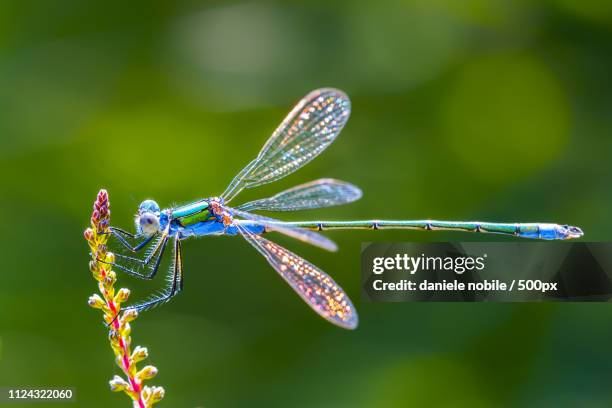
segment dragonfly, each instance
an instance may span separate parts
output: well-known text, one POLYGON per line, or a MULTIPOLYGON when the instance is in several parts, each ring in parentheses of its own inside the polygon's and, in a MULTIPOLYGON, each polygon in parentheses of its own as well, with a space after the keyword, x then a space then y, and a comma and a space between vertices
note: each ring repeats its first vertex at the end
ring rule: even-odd
POLYGON ((163 291, 143 302, 127 307, 141 312, 168 301, 183 290, 183 271, 182 240, 213 235, 240 236, 256 249, 301 298, 318 314, 335 325, 348 329, 355 329, 358 324, 358 314, 348 295, 328 274, 310 262, 268 239, 268 233, 275 232, 330 251, 338 250, 336 244, 319 231, 342 229, 380 229, 443 230, 501 234, 527 238, 550 240, 563 240, 581 237, 583 233, 579 227, 548 223, 501 223, 469 221, 402 220, 284 221, 253 213, 259 211, 294 211, 328 207, 351 203, 362 197, 362 190, 347 182, 325 178, 299 185, 267 198, 255 200, 233 207, 228 205, 241 191, 276 181, 296 171, 317 157, 336 139, 347 122, 351 111, 351 102, 344 92, 329 87, 312 91, 299 101, 269 138, 257 156, 239 172, 220 196, 204 198, 186 204, 163 209, 153 200, 147 199, 140 204, 135 219, 135 234, 111 225, 110 233, 127 251, 117 255, 112 265, 129 274, 146 279, 153 279, 158 271, 163 257, 170 256, 167 284, 163 291))

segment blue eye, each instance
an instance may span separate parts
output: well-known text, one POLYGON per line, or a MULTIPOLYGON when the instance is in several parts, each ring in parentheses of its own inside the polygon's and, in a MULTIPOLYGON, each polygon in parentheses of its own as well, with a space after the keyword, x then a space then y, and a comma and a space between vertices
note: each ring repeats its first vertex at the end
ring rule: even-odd
POLYGON ((160 212, 160 208, 158 204, 155 201, 151 200, 144 200, 139 206, 139 212, 142 213, 147 212, 158 213, 160 212))

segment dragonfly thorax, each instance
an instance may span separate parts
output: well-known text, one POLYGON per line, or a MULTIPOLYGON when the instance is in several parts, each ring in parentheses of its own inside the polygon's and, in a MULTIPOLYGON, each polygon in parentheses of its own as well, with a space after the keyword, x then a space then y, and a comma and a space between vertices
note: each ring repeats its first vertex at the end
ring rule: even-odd
POLYGON ((223 199, 219 197, 212 197, 209 199, 210 207, 214 216, 216 217, 218 221, 222 222, 226 227, 232 224, 232 219, 233 221, 232 215, 228 210, 223 207, 223 199))

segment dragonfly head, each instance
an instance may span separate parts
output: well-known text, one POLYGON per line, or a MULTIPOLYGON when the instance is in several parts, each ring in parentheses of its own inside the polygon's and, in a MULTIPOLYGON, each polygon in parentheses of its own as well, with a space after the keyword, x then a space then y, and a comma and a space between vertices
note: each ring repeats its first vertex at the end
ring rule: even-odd
POLYGON ((156 233, 160 230, 160 207, 154 200, 145 200, 139 205, 138 212, 135 217, 136 229, 139 233, 145 236, 150 236, 156 233))

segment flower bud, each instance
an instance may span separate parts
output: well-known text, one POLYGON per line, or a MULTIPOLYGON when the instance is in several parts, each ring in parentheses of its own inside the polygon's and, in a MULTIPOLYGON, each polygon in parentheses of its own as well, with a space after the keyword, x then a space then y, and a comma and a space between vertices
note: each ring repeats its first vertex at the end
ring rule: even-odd
POLYGON ((127 390, 131 389, 129 383, 119 376, 115 375, 109 382, 110 387, 112 391, 117 392, 127 390))
POLYGON ((150 379, 156 376, 158 372, 157 368, 155 366, 149 365, 147 366, 146 366, 136 374, 137 379, 141 381, 144 380, 150 379))
POLYGON ((108 272, 105 277, 103 282, 106 289, 110 291, 112 287, 116 281, 116 275, 114 271, 108 271, 108 272))
MULTIPOLYGON (((101 232, 106 232, 108 228, 109 222, 108 218, 103 218, 99 223, 99 228, 101 232)), ((107 217, 110 213, 110 210, 107 215, 107 217)))
POLYGON ((122 315, 122 320, 124 323, 128 323, 134 320, 138 317, 138 312, 134 309, 128 309, 124 311, 122 315))
POLYGON ((163 387, 159 386, 154 386, 156 387, 152 387, 151 395, 149 398, 150 403, 152 404, 160 401, 164 397, 165 393, 165 391, 163 387))
POLYGON ((126 301, 127 301, 128 297, 129 297, 130 293, 129 289, 125 288, 121 288, 117 293, 114 299, 116 303, 122 303, 126 301))
POLYGON ((95 205, 95 210, 99 211, 101 215, 101 217, 104 217, 105 214, 108 210, 108 202, 104 201, 102 202, 96 202, 95 205))
POLYGON ((110 330, 109 331, 109 339, 111 343, 118 343, 120 339, 120 335, 118 331, 113 329, 112 329, 110 330))
POLYGON ((91 241, 93 238, 93 230, 90 228, 86 228, 84 232, 84 237, 87 241, 91 241))
POLYGON ((151 387, 147 386, 143 386, 141 391, 141 395, 142 399, 147 403, 144 405, 149 405, 148 402, 151 396, 152 391, 151 387))
POLYGON ((129 323, 123 322, 122 322, 120 326, 121 334, 122 337, 129 340, 129 337, 131 333, 131 327, 129 323))
POLYGON ((131 359, 133 363, 137 363, 147 358, 148 356, 148 351, 146 347, 137 346, 134 350, 131 356, 131 359))
POLYGON ((95 295, 90 296, 88 300, 88 303, 90 307, 97 309, 101 309, 105 308, 106 304, 104 300, 97 294, 93 294, 95 295))

